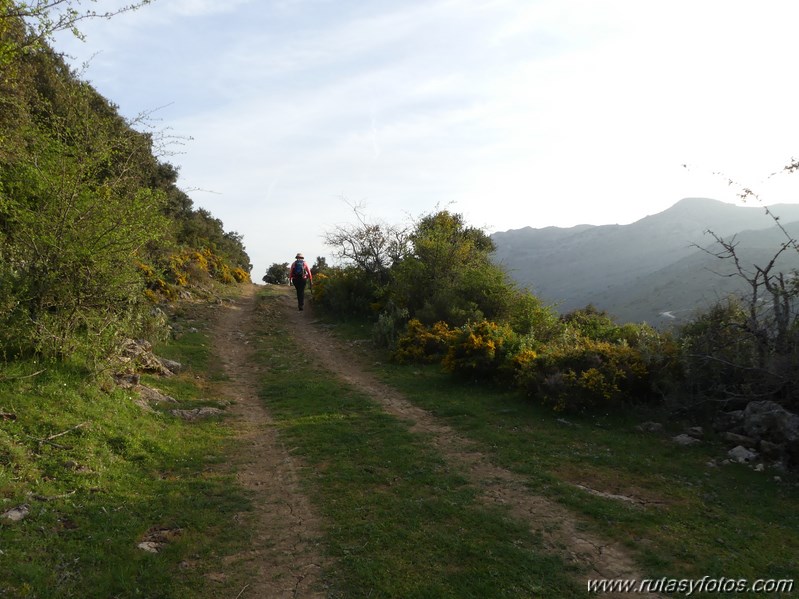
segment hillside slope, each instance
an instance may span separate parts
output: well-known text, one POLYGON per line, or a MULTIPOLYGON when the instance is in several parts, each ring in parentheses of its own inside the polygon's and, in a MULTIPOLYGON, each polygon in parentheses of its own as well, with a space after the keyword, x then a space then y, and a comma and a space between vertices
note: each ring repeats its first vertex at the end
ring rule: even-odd
MULTIPOLYGON (((649 216, 629 225, 579 226, 571 228, 520 229, 497 233, 491 236, 497 248, 493 258, 507 269, 512 278, 564 312, 591 304, 608 311, 622 321, 645 321, 655 324, 668 323, 675 314, 687 314, 738 288, 739 281, 712 274, 724 266, 699 247, 712 248, 715 242, 706 232, 709 228, 725 239, 737 234, 741 253, 747 263, 768 259, 781 240, 781 233, 762 207, 740 207, 705 198, 686 198, 661 213, 649 216)), ((786 204, 771 207, 784 223, 799 221, 799 206, 786 204)), ((782 263, 784 269, 799 267, 799 258, 786 255, 782 263)))

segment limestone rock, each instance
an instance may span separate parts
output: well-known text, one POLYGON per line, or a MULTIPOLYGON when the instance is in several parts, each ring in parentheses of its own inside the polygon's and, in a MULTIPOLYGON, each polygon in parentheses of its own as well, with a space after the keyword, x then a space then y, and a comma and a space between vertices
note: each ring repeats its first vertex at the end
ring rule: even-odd
POLYGON ((739 463, 749 463, 756 459, 757 455, 756 453, 749 450, 744 447, 739 445, 732 449, 728 451, 728 455, 729 455, 731 459, 739 463))
POLYGON ((680 445, 685 446, 695 445, 701 443, 701 441, 687 434, 681 434, 672 438, 672 441, 680 445))

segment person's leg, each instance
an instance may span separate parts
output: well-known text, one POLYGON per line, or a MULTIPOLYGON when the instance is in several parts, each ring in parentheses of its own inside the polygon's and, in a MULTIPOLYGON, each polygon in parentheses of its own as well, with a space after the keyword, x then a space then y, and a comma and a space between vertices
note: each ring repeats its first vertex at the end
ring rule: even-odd
POLYGON ((299 311, 304 309, 304 292, 306 281, 301 279, 302 280, 295 280, 294 285, 297 293, 298 307, 299 311))

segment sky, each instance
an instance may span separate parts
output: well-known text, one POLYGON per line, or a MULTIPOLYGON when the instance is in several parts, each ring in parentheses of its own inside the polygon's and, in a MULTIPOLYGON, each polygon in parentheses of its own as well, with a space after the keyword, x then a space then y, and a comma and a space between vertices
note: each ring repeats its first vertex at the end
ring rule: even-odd
MULTIPOLYGON (((253 265, 252 278, 258 283, 272 263, 290 262, 298 251, 336 263, 333 249, 324 244, 325 233, 356 222, 356 205, 368 222, 400 225, 441 208, 462 214, 468 223, 490 233, 526 227, 627 224, 668 208, 684 197, 709 197, 733 203, 738 184, 755 189, 764 203, 799 202, 799 179, 779 172, 799 151, 799 120, 792 116, 799 102, 795 60, 799 53, 799 3, 791 0, 428 0, 157 0, 137 11, 106 20, 83 22, 84 42, 61 33, 53 45, 70 56, 85 78, 131 121, 147 115, 137 127, 154 131, 166 144, 160 157, 180 169, 179 187, 242 238, 253 265)), ((114 8, 117 0, 99 0, 96 9, 114 8)))

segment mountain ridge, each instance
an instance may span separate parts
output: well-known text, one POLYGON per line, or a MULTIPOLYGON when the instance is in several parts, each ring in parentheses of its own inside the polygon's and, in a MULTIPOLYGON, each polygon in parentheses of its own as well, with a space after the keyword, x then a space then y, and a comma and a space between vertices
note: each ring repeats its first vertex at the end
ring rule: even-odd
MULTIPOLYGON (((723 238, 737 235, 743 257, 762 260, 771 247, 776 251, 782 233, 763 206, 738 206, 707 198, 684 198, 669 208, 627 225, 579 225, 568 228, 548 227, 537 229, 531 227, 495 233, 491 236, 496 246, 494 258, 514 280, 563 312, 582 307, 590 303, 624 321, 644 321, 657 325, 666 324, 674 318, 664 317, 663 313, 679 309, 685 315, 709 305, 708 298, 738 290, 743 282, 738 279, 722 281, 723 276, 709 277, 708 267, 717 259, 709 253, 716 242, 708 230, 723 238), (663 297, 664 290, 657 291, 665 281, 679 289, 682 306, 665 306, 656 299, 663 297)), ((768 208, 783 223, 799 222, 799 204, 778 204, 768 208)), ((799 268, 799 256, 792 254, 783 257, 781 264, 786 269, 799 268)))

